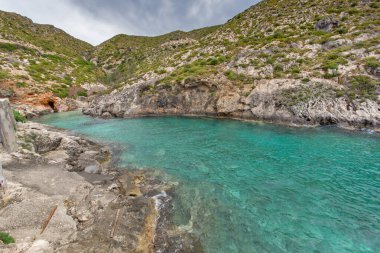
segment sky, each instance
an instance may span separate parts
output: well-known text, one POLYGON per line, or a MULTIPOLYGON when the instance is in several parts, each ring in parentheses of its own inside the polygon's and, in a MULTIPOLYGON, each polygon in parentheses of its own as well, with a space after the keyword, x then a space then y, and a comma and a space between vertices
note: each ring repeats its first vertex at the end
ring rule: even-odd
POLYGON ((260 0, 0 0, 0 10, 15 12, 31 19, 36 23, 47 24, 51 24, 65 31, 75 37, 96 45, 109 39, 115 35, 120 34, 154 36, 177 30, 187 31, 207 26, 225 23, 229 19, 258 2, 260 0))

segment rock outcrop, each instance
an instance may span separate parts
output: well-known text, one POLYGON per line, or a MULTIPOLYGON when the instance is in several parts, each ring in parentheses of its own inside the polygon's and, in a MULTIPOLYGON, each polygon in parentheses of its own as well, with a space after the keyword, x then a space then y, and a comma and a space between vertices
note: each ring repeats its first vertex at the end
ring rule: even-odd
POLYGON ((16 123, 13 114, 13 112, 10 106, 8 99, 0 99, 0 141, 7 152, 13 152, 17 150, 17 144, 15 135, 15 131, 16 123))
POLYGON ((128 117, 154 115, 201 115, 259 120, 281 123, 292 124, 318 125, 337 124, 348 127, 365 127, 378 129, 380 125, 380 107, 377 102, 370 100, 349 99, 337 96, 334 89, 339 90, 342 86, 330 80, 320 79, 312 79, 307 84, 299 80, 285 79, 272 79, 268 80, 256 80, 252 86, 242 88, 237 90, 233 85, 226 83, 219 83, 205 80, 186 82, 171 86, 155 84, 150 82, 136 84, 126 88, 119 92, 99 97, 92 102, 89 107, 82 110, 86 114, 108 118, 112 116, 117 117, 128 117))
POLYGON ((195 252, 202 252, 202 248, 194 235, 185 231, 178 231, 172 222, 172 194, 175 184, 159 180, 155 172, 142 170, 134 172, 115 169, 111 166, 112 157, 108 147, 59 130, 35 123, 19 124, 17 133, 20 149, 11 155, 0 151, 0 160, 4 166, 4 174, 9 181, 5 198, 0 194, 0 231, 5 231, 15 237, 16 243, 5 245, 0 244, 0 252, 8 253, 31 252, 68 252, 72 253, 91 252, 195 252), (40 228, 48 216, 50 211, 55 205, 57 208, 43 235, 40 228))

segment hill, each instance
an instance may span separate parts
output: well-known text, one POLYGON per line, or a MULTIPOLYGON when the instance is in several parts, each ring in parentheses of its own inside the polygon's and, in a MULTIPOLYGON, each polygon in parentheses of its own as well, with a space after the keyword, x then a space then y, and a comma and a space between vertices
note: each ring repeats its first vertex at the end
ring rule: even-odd
POLYGON ((343 124, 374 127, 379 125, 380 28, 379 2, 374 0, 342 0, 338 1, 316 0, 264 0, 231 19, 224 25, 204 28, 188 32, 177 31, 156 37, 118 35, 95 47, 74 38, 60 30, 51 26, 34 24, 28 19, 15 14, 2 12, 0 24, 2 28, 0 50, 2 56, 0 77, 5 83, 13 82, 16 91, 26 86, 33 87, 35 92, 50 91, 59 97, 86 95, 87 90, 82 88, 96 84, 104 87, 100 94, 113 93, 96 98, 87 110, 88 114, 124 117, 132 115, 159 114, 190 114, 235 117, 301 124, 343 124))
MULTIPOLYGON (((138 66, 138 63, 144 63, 140 68, 130 70, 132 74, 113 79, 121 87, 119 91, 95 100, 86 112, 92 115, 126 117, 135 115, 158 114, 186 114, 224 116, 264 120, 292 124, 341 124, 351 126, 378 126, 380 121, 379 108, 379 41, 379 3, 375 1, 366 1, 346 0, 336 1, 314 0, 310 1, 296 0, 279 1, 265 0, 234 17, 225 24, 202 36, 192 43, 185 43, 180 39, 170 41, 174 48, 167 49, 165 42, 155 48, 155 53, 144 57, 132 64, 128 64, 129 54, 123 51, 118 59, 125 60, 127 66, 138 66), (147 61, 158 64, 145 64, 147 61)), ((116 63, 111 56, 107 61, 116 63)))
POLYGON ((52 92, 55 96, 63 98, 68 96, 71 90, 76 91, 77 87, 85 83, 95 82, 98 76, 102 75, 94 64, 87 60, 93 50, 93 46, 83 41, 77 39, 69 35, 63 31, 50 25, 35 24, 29 19, 14 13, 0 11, 0 78, 1 86, 0 95, 23 100, 27 95, 40 94, 48 92, 52 92))

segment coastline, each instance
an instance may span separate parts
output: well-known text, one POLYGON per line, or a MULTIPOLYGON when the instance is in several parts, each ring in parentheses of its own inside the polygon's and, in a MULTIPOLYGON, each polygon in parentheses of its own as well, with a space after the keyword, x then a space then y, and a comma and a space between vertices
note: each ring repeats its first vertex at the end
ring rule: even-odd
MULTIPOLYGON (((37 131, 38 134, 51 136, 41 143, 40 138, 25 138, 25 133, 22 133, 19 145, 23 150, 14 154, 6 155, 0 151, 1 162, 6 158, 11 160, 4 167, 11 186, 14 190, 11 194, 16 205, 26 200, 22 197, 25 192, 33 191, 32 197, 37 197, 39 188, 46 192, 46 189, 34 181, 33 176, 29 182, 12 180, 21 174, 20 170, 26 170, 26 176, 38 173, 45 175, 47 180, 55 175, 48 172, 52 170, 62 177, 62 182, 73 183, 69 193, 58 198, 63 204, 58 206, 58 217, 71 224, 71 233, 63 232, 63 240, 49 237, 46 233, 62 234, 55 225, 49 225, 47 230, 43 236, 37 235, 40 226, 52 206, 45 206, 38 222, 32 223, 35 227, 27 232, 34 236, 26 236, 24 231, 20 234, 17 227, 0 225, 0 231, 5 231, 16 236, 16 245, 0 245, 0 249, 6 252, 23 252, 27 249, 43 246, 50 252, 81 252, 85 250, 106 247, 125 248, 137 252, 175 252, 179 247, 190 252, 203 252, 202 246, 198 239, 189 231, 173 226, 173 210, 172 201, 176 191, 174 183, 163 181, 158 174, 160 170, 137 170, 131 171, 117 166, 118 152, 118 147, 80 135, 64 129, 33 122, 18 124, 19 132, 37 131), (105 149, 104 156, 81 157, 87 159, 95 159, 103 166, 98 173, 88 173, 84 167, 79 168, 72 164, 68 164, 68 160, 54 161, 54 159, 61 157, 63 149, 66 152, 72 148, 54 144, 57 135, 63 138, 60 144, 73 141, 79 143, 81 147, 85 147, 84 153, 105 149), (122 217, 133 216, 120 220, 118 226, 130 232, 110 238, 110 234, 117 210, 121 210, 122 217), (36 150, 25 150, 25 141, 30 142, 36 150), (101 195, 101 205, 93 204, 101 195), (61 174, 76 175, 74 180, 61 174), (89 200, 84 204, 80 203, 85 199, 89 200), (38 148, 40 144, 45 149, 38 148), (22 193, 17 196, 17 191, 22 193), (129 241, 128 245, 123 242, 129 241)), ((188 114, 184 115, 172 114, 158 115, 147 115, 135 117, 201 117, 261 123, 269 122, 247 119, 188 114)), ((7 220, 6 216, 15 210, 4 212, 0 207, 0 224, 7 220)), ((30 221, 24 221, 23 226, 28 226, 30 221)), ((53 195, 48 197, 54 200, 57 196, 53 195)), ((290 127, 303 127, 299 125, 294 126, 284 125, 290 127)), ((87 161, 87 165, 92 166, 92 162, 87 161)), ((26 209, 27 213, 35 211, 26 209)), ((69 152, 69 161, 72 156, 69 152)), ((359 129, 349 129, 350 131, 359 129)))
POLYGON ((189 250, 197 245, 197 252, 202 252, 200 244, 194 236, 185 232, 173 234, 174 227, 171 219, 172 197, 169 193, 175 191, 174 184, 157 179, 156 171, 130 171, 115 166, 116 155, 109 146, 75 135, 68 131, 36 123, 18 124, 18 142, 20 149, 17 153, 7 154, 0 150, 0 156, 8 183, 7 193, 0 209, 0 231, 4 231, 16 238, 16 244, 0 245, 1 252, 81 252, 91 250, 109 249, 140 252, 171 251, 182 247, 181 250, 189 250), (40 227, 53 205, 57 205, 57 210, 43 235, 39 235, 40 227), (117 227, 111 239, 110 232, 115 221, 117 227), (121 214, 116 222, 116 212, 121 214))
POLYGON ((380 134, 380 127, 373 127, 367 128, 359 124, 356 126, 349 125, 344 123, 340 123, 328 125, 312 124, 299 123, 286 121, 277 120, 273 120, 257 119, 244 117, 224 116, 209 114, 204 114, 170 113, 143 114, 136 115, 132 115, 121 117, 103 117, 101 116, 88 114, 83 111, 83 109, 79 109, 75 111, 81 111, 85 115, 96 118, 105 119, 105 120, 114 118, 117 119, 145 118, 154 117, 178 117, 201 118, 205 118, 225 120, 234 120, 244 122, 250 122, 260 124, 269 124, 281 126, 285 127, 304 128, 330 127, 335 127, 339 129, 351 131, 373 131, 380 134))

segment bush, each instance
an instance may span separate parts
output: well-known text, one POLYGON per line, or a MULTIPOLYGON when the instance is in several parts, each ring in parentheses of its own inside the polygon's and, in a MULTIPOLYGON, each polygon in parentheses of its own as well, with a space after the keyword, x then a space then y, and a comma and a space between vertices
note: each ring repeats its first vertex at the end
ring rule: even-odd
POLYGON ((344 34, 348 33, 348 29, 344 28, 340 28, 336 31, 340 34, 344 34))
POLYGON ((19 122, 25 123, 26 121, 26 117, 18 111, 17 110, 13 110, 13 114, 16 121, 19 122))
POLYGON ((6 51, 10 52, 15 50, 19 47, 17 45, 8 43, 0 43, 0 50, 2 51, 6 51))
POLYGON ((239 79, 239 75, 233 71, 231 70, 229 70, 224 73, 227 78, 231 81, 235 81, 239 79))
POLYGON ((17 82, 16 84, 17 88, 23 88, 27 87, 27 84, 24 82, 17 82))
POLYGON ((9 78, 10 77, 8 73, 8 72, 5 71, 0 69, 0 80, 5 80, 9 78))
POLYGON ((366 98, 375 100, 377 99, 376 92, 376 86, 380 85, 380 83, 367 76, 363 76, 359 75, 360 76, 355 76, 351 77, 349 85, 350 92, 351 96, 349 97, 353 98, 357 96, 358 96, 362 98, 366 98))
POLYGON ((77 96, 87 97, 88 95, 86 90, 81 90, 83 91, 78 91, 77 94, 77 96))
POLYGON ((354 15, 359 13, 359 10, 355 8, 353 8, 348 11, 348 12, 350 15, 354 15))
POLYGON ((227 78, 227 79, 231 81, 242 82, 250 82, 252 81, 251 78, 242 74, 239 74, 231 70, 227 70, 224 74, 227 78))
POLYGON ((62 99, 63 98, 65 98, 69 96, 69 92, 67 86, 65 86, 61 84, 62 85, 53 85, 50 90, 54 93, 54 95, 62 99))
POLYGON ((216 58, 212 58, 208 59, 208 64, 211 65, 217 65, 218 63, 218 59, 216 58))
POLYGON ((322 69, 326 70, 330 69, 334 69, 337 70, 339 66, 340 65, 344 65, 348 63, 348 61, 344 58, 338 54, 332 53, 334 54, 328 54, 325 61, 322 64, 322 69))
POLYGON ((380 62, 374 57, 368 57, 370 58, 366 58, 365 61, 365 66, 372 69, 376 69, 376 68, 380 67, 380 62))
POLYGON ((3 232, 0 231, 0 241, 1 241, 5 244, 10 244, 15 242, 14 238, 7 233, 3 232))
POLYGON ((377 101, 377 97, 376 90, 380 83, 378 80, 373 79, 368 76, 359 75, 357 76, 351 76, 346 84, 346 88, 343 92, 343 90, 336 91, 336 95, 337 97, 341 97, 345 95, 350 99, 352 100, 357 99, 370 99, 376 101, 377 101))

